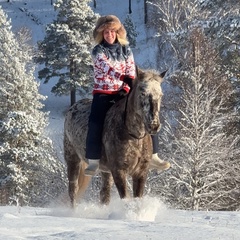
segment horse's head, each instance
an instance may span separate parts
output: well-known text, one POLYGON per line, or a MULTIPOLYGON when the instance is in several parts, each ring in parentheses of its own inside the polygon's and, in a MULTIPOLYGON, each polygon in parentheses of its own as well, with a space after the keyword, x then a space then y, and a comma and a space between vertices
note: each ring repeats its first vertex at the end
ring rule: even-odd
POLYGON ((160 124, 159 115, 160 109, 161 99, 163 95, 161 87, 161 84, 166 71, 161 74, 153 70, 141 71, 143 70, 138 70, 137 83, 135 86, 135 94, 137 94, 137 99, 136 97, 135 105, 137 112, 142 118, 146 131, 150 134, 156 134, 160 129, 160 124))

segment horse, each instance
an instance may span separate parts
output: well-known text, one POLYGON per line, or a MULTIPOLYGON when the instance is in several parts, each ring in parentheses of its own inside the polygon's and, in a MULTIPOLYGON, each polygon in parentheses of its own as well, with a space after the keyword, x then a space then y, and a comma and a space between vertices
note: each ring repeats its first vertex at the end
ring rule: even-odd
MULTIPOLYGON (((102 137, 102 151, 99 170, 101 173, 102 186, 100 192, 100 203, 107 205, 110 201, 110 191, 114 182, 121 199, 129 197, 127 185, 127 177, 132 177, 132 190, 134 198, 141 198, 144 193, 144 188, 149 170, 149 165, 152 155, 152 145, 151 134, 156 134, 160 128, 160 123, 159 116, 161 100, 163 95, 161 85, 164 76, 166 72, 160 73, 154 70, 144 70, 138 69, 136 78, 133 82, 133 86, 129 94, 124 98, 116 102, 108 111, 106 115, 102 137)), ((69 184, 68 189, 71 205, 74 208, 79 199, 85 193, 92 176, 85 176, 84 171, 88 164, 85 158, 85 147, 88 124, 88 120, 90 113, 91 99, 82 99, 72 105, 66 114, 64 124, 64 156, 67 166, 67 173, 69 184)))

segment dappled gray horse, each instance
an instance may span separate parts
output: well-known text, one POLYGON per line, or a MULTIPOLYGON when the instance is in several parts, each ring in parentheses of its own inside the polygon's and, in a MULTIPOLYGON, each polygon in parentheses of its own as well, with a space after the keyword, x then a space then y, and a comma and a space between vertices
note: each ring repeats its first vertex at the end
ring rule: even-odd
MULTIPOLYGON (((102 175, 102 187, 100 193, 101 204, 108 204, 110 200, 110 193, 111 187, 114 181, 121 199, 128 197, 127 180, 128 175, 132 177, 133 187, 133 197, 142 197, 152 155, 152 142, 150 134, 156 134, 160 128, 159 114, 162 95, 161 83, 165 73, 160 74, 153 70, 142 71, 138 70, 137 78, 134 81, 133 89, 128 96, 114 104, 109 110, 106 116, 102 138, 102 156, 100 160, 100 171, 102 175)), ((91 176, 84 176, 84 171, 87 165, 85 157, 85 147, 87 130, 91 104, 91 99, 84 99, 75 103, 69 110, 66 115, 64 126, 64 155, 67 166, 69 185, 69 194, 72 206, 74 207, 79 198, 85 191, 88 186, 91 176)))

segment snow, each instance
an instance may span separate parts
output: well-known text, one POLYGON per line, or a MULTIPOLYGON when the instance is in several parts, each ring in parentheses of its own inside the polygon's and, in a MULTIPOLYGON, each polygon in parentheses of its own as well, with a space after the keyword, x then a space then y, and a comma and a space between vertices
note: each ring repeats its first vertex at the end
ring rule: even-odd
POLYGON ((117 240, 136 239, 158 239, 171 240, 169 239, 180 240, 184 239, 193 240, 207 239, 216 240, 237 240, 240 236, 240 213, 236 212, 201 212, 193 211, 173 210, 166 208, 157 198, 146 197, 141 200, 135 200, 121 201, 116 195, 109 206, 100 206, 95 203, 84 202, 79 204, 78 208, 74 211, 62 206, 47 208, 13 207, 8 206, 4 207, 0 207, 0 239, 8 240, 15 239, 42 239, 46 240, 53 239, 82 239, 86 240, 95 239, 113 239, 117 240))
MULTIPOLYGON (((120 240, 133 239, 196 240, 204 239, 219 240, 235 240, 240 239, 240 212, 223 212, 191 211, 177 210, 165 205, 157 198, 146 196, 142 199, 128 200, 120 200, 118 196, 114 196, 109 206, 101 206, 95 202, 80 202, 75 212, 66 206, 59 205, 57 201, 47 208, 37 208, 13 206, 0 206, 0 239, 8 240, 15 239, 82 239, 86 240, 95 239, 111 239, 120 240)), ((51 0, 16 0, 9 3, 5 0, 0 0, 0 4, 12 20, 13 31, 25 25, 32 30, 34 45, 39 40, 43 39, 44 33, 44 26, 54 18, 55 14, 51 5, 51 0)), ((50 91, 54 81, 50 80, 49 84, 41 84, 39 89, 41 94, 48 96, 45 105, 44 111, 49 111, 49 126, 46 130, 53 141, 58 152, 58 156, 62 161, 62 135, 64 115, 70 101, 68 96, 58 97, 54 96, 50 91)), ((154 39, 146 37, 144 34, 146 31, 143 22, 143 1, 136 0, 132 2, 133 15, 134 23, 138 26, 137 30, 139 33, 137 41, 137 47, 134 51, 137 64, 148 66, 155 53, 157 48, 150 44, 146 45, 145 38, 154 43, 154 39)), ((115 14, 123 21, 124 17, 128 12, 128 1, 124 0, 120 1, 114 0, 114 4, 109 4, 108 0, 97 1, 97 7, 95 11, 101 14, 115 14)))

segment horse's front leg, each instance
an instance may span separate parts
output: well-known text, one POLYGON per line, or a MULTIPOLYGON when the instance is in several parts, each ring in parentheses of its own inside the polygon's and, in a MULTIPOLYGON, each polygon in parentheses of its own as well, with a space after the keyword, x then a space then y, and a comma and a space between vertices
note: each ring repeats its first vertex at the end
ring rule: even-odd
POLYGON ((113 184, 113 180, 111 174, 112 173, 102 172, 102 184, 100 194, 100 198, 101 204, 105 204, 108 205, 110 201, 110 196, 111 188, 113 184))
POLYGON ((121 170, 114 170, 113 169, 112 174, 114 181, 115 184, 121 199, 127 198, 129 194, 128 195, 127 182, 127 175, 125 171, 121 170))
POLYGON ((135 176, 131 179, 133 179, 133 194, 134 198, 138 198, 142 197, 144 193, 145 185, 147 177, 147 175, 143 175, 145 176, 135 176))

